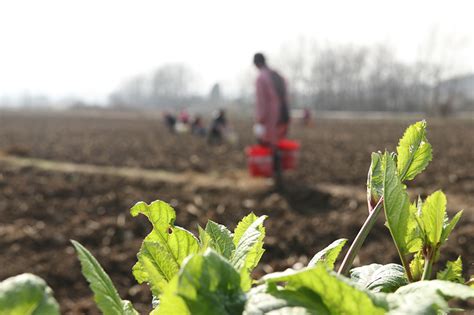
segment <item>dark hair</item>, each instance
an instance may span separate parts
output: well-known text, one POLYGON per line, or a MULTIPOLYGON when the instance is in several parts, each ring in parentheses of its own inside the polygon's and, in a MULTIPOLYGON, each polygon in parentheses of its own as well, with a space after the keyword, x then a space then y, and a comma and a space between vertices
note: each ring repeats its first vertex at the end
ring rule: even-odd
POLYGON ((266 61, 264 55, 261 53, 256 53, 254 56, 253 60, 255 65, 257 66, 261 66, 266 64, 266 61))

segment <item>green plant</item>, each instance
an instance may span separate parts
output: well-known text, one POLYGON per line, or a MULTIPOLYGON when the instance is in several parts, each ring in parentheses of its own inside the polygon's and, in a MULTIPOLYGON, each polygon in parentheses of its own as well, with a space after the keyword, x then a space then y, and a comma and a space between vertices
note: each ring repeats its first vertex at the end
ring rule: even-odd
MULTIPOLYGON (((167 203, 158 200, 148 205, 140 201, 131 210, 132 216, 144 215, 152 222, 153 229, 146 237, 137 256, 138 260, 133 269, 133 275, 139 283, 148 283, 153 295, 153 314, 285 314, 289 313, 314 314, 437 314, 451 310, 447 302, 450 298, 474 299, 474 289, 463 282, 461 259, 447 263, 446 269, 438 272, 436 281, 431 279, 433 263, 438 259, 440 250, 461 216, 460 211, 449 221, 446 212, 446 198, 441 191, 435 192, 424 201, 409 202, 405 182, 413 179, 426 168, 431 159, 431 147, 426 138, 426 124, 423 120, 408 128, 399 143, 396 153, 373 153, 367 184, 369 215, 344 258, 338 273, 333 270, 346 239, 337 240, 315 255, 307 267, 300 270, 290 270, 269 274, 255 281, 251 276, 263 253, 264 225, 265 216, 258 217, 252 213, 245 217, 232 232, 222 225, 209 220, 205 228, 199 227, 199 237, 175 225, 176 213, 167 203), (373 264, 351 269, 353 260, 383 209, 386 224, 400 257, 401 265, 393 263, 386 265, 373 264)), ((82 270, 94 293, 97 304, 104 314, 137 314, 130 302, 121 300, 110 279, 93 256, 78 243, 73 241, 82 265, 82 270)))
POLYGON ((59 315, 59 306, 53 296, 52 291, 47 285, 44 280, 32 274, 25 273, 6 279, 0 283, 0 314, 9 315, 59 315))
POLYGON ((394 242, 409 281, 419 280, 420 274, 424 281, 430 278, 432 265, 438 258, 440 247, 444 243, 462 215, 462 211, 458 212, 450 222, 446 213, 446 197, 441 191, 437 191, 427 198, 424 204, 420 197, 416 203, 410 204, 405 181, 412 180, 426 168, 432 158, 432 149, 426 138, 426 121, 420 121, 407 128, 397 147, 397 154, 388 152, 382 153, 378 152, 372 154, 372 160, 369 170, 367 184, 367 197, 369 208, 369 215, 364 225, 354 241, 339 270, 339 274, 347 274, 357 253, 374 224, 377 217, 384 208, 386 223, 394 242), (413 261, 409 264, 409 258, 414 252, 413 261))

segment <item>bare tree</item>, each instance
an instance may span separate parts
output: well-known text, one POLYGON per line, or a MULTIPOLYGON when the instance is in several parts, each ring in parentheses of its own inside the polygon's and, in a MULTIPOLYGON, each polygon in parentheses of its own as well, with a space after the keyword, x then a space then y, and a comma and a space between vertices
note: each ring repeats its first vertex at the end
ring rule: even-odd
POLYGON ((368 57, 368 53, 366 48, 349 45, 336 47, 328 45, 324 48, 317 51, 313 56, 313 60, 310 75, 308 79, 308 85, 314 96, 314 100, 318 108, 323 109, 359 109, 364 102, 365 86, 368 57))
POLYGON ((427 52, 416 62, 412 64, 400 61, 395 55, 393 47, 386 45, 380 45, 373 47, 328 44, 323 47, 312 46, 308 51, 303 44, 294 45, 292 49, 285 48, 282 53, 286 57, 281 59, 289 73, 290 85, 294 85, 293 91, 296 95, 294 99, 302 99, 308 95, 317 109, 338 110, 372 110, 395 111, 423 111, 433 108, 442 109, 451 106, 456 89, 452 86, 443 83, 447 77, 451 76, 458 71, 455 62, 456 58, 450 58, 457 52, 450 49, 456 45, 441 45, 435 49, 434 43, 442 42, 435 36, 428 41, 427 52))
POLYGON ((442 34, 438 28, 434 28, 427 40, 419 47, 418 58, 416 67, 419 72, 422 81, 429 85, 430 89, 426 90, 423 96, 423 101, 427 110, 432 113, 446 115, 452 110, 452 104, 454 99, 458 97, 459 92, 454 85, 443 84, 444 81, 458 73, 462 67, 459 63, 458 53, 465 47, 465 40, 453 34, 442 34))
POLYGON ((194 73, 189 68, 182 64, 167 64, 147 75, 139 75, 127 81, 110 96, 110 101, 113 105, 139 107, 148 107, 157 108, 169 106, 181 105, 190 101, 194 97, 193 93, 194 73))
POLYGON ((212 87, 209 93, 209 97, 208 98, 211 103, 215 105, 219 105, 222 101, 222 95, 221 88, 219 83, 215 83, 212 87))
POLYGON ((151 83, 151 98, 150 102, 160 104, 166 104, 166 103, 174 105, 185 101, 191 97, 194 75, 189 68, 182 64, 168 64, 159 68, 153 73, 151 83))
POLYGON ((249 66, 241 71, 237 78, 237 101, 242 104, 247 105, 252 104, 254 100, 255 90, 254 84, 255 76, 255 70, 249 66))
POLYGON ((307 106, 311 101, 311 86, 309 80, 311 69, 311 52, 315 50, 316 48, 315 44, 309 41, 304 37, 300 37, 293 41, 287 42, 283 44, 276 62, 283 75, 288 80, 288 86, 290 102, 296 107, 307 106))

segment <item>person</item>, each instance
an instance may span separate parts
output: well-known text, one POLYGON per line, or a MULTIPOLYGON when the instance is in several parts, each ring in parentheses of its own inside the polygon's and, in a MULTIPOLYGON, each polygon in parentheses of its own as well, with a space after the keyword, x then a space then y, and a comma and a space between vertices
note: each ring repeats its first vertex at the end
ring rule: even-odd
POLYGON ((171 133, 175 133, 176 117, 171 113, 167 111, 163 114, 163 115, 165 123, 168 129, 171 133))
POLYGON ((190 118, 189 114, 186 109, 182 109, 179 114, 179 122, 185 125, 187 125, 189 122, 190 118))
POLYGON ((192 134, 200 136, 205 136, 206 132, 205 128, 204 127, 202 119, 200 115, 196 115, 193 119, 191 123, 191 130, 192 134))
POLYGON ((311 126, 312 122, 311 112, 309 108, 305 107, 303 110, 302 125, 306 127, 307 127, 311 126))
POLYGON ((276 186, 281 189, 282 182, 280 157, 280 153, 277 147, 278 141, 286 137, 290 119, 286 83, 282 76, 276 71, 268 67, 265 57, 262 53, 255 53, 253 61, 259 72, 255 83, 256 89, 256 101, 255 122, 254 131, 257 137, 258 142, 262 145, 271 147, 273 152, 274 177, 276 186))
POLYGON ((227 127, 227 121, 226 117, 225 112, 222 108, 219 111, 215 113, 209 129, 208 142, 210 144, 222 143, 223 137, 227 127))

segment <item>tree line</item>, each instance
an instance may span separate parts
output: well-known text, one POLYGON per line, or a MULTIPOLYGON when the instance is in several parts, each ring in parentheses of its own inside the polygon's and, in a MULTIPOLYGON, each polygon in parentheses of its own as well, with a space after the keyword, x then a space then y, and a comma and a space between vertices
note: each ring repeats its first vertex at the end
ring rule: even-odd
MULTIPOLYGON (((281 71, 289 83, 290 99, 294 107, 309 107, 318 110, 383 111, 424 112, 447 114, 456 110, 474 110, 474 96, 468 92, 474 90, 474 76, 456 77, 460 67, 454 63, 455 53, 450 53, 449 47, 437 45, 439 41, 432 40, 426 48, 415 61, 407 62, 400 59, 389 45, 361 46, 344 44, 336 45, 309 45, 304 41, 283 46, 278 56, 271 56, 271 64, 281 71)), ((209 94, 204 96, 195 90, 196 74, 188 67, 182 64, 167 64, 149 73, 131 78, 110 95, 110 103, 115 106, 143 107, 160 108, 216 102, 221 100, 220 85, 214 85, 209 94)), ((251 104, 253 100, 253 73, 244 69, 238 84, 237 95, 231 99, 235 102, 251 104)))
POLYGON ((456 77, 457 65, 453 64, 449 54, 445 59, 437 57, 435 51, 425 54, 413 62, 408 62, 400 60, 388 44, 368 47, 342 44, 308 48, 303 45, 294 45, 288 49, 284 49, 280 56, 283 72, 287 73, 289 82, 293 86, 291 90, 293 103, 302 106, 310 106, 320 110, 384 111, 427 112, 446 114, 455 110, 473 109, 474 99, 469 93, 469 88, 465 85, 459 83, 473 82, 474 75, 456 77))

